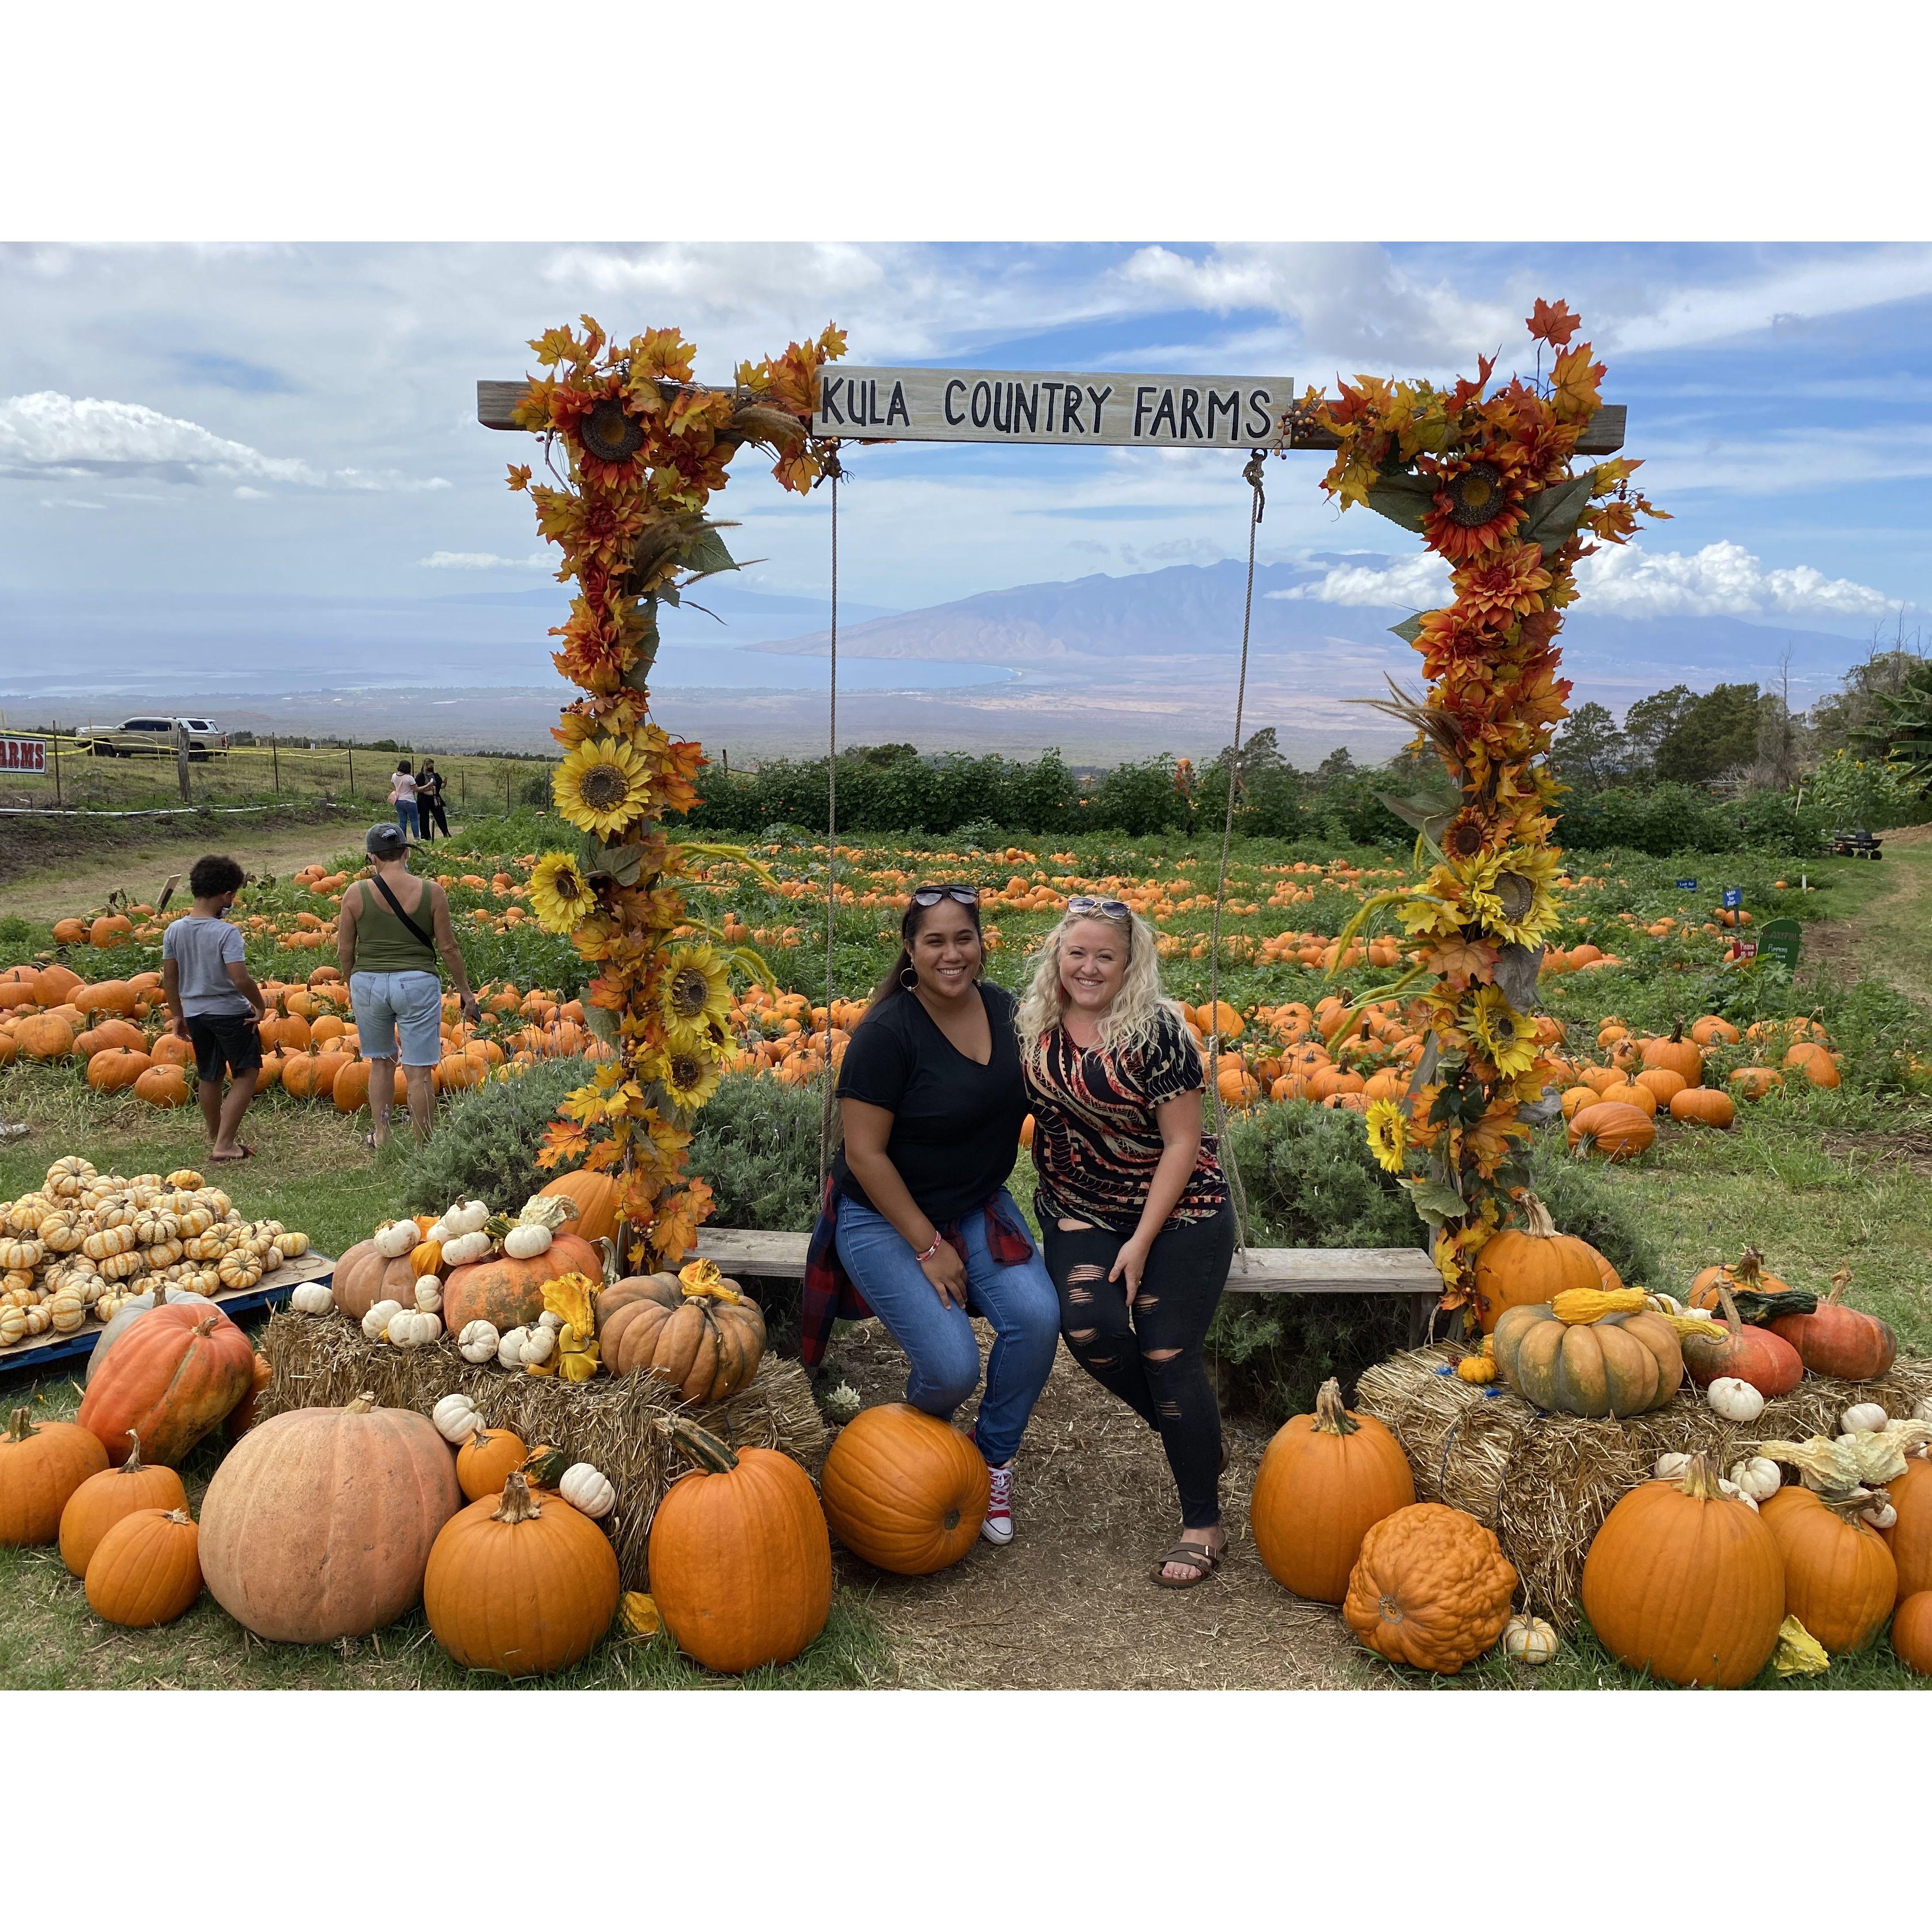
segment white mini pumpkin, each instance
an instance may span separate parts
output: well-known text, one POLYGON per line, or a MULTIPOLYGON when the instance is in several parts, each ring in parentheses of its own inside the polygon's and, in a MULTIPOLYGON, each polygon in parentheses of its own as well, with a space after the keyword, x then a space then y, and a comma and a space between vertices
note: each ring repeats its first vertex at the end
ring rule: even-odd
POLYGON ((466 1324, 458 1338, 458 1352, 467 1362, 485 1363, 497 1357, 501 1338, 496 1326, 485 1320, 478 1319, 466 1324))
POLYGON ((394 1299, 385 1299, 375 1303, 365 1314, 362 1325, 365 1338, 373 1342, 384 1339, 388 1324, 394 1315, 401 1312, 401 1304, 394 1299))
POLYGON ((442 1306, 442 1285, 440 1277, 433 1274, 418 1276, 415 1284, 413 1294, 414 1305, 419 1310, 431 1312, 439 1312, 442 1306))
POLYGON ((1654 1467, 1654 1474, 1656 1478, 1666 1480, 1680 1480, 1688 1471, 1693 1457, 1687 1452, 1666 1452, 1658 1458, 1654 1467))
POLYGON ((1719 1490, 1721 1495, 1743 1503, 1755 1513, 1760 1508, 1756 1499, 1737 1484, 1727 1478, 1720 1478, 1718 1482, 1719 1490))
POLYGON ((290 1294, 289 1305, 295 1312, 316 1316, 332 1312, 334 1306, 332 1291, 328 1285, 320 1282, 304 1282, 296 1286, 290 1294))
POLYGON ((1645 1306, 1648 1309, 1670 1316, 1682 1316, 1687 1312, 1683 1304, 1676 1298, 1662 1292, 1653 1292, 1648 1296, 1645 1306))
POLYGON ((1875 1432, 1885 1428, 1890 1419, 1882 1406, 1874 1401, 1857 1403, 1848 1408, 1841 1418, 1841 1431, 1846 1433, 1875 1432))
POLYGON ((1505 1655, 1512 1661, 1539 1666, 1552 1660, 1560 1647, 1555 1629, 1544 1620, 1526 1614, 1514 1615, 1504 1628, 1501 1643, 1505 1655))
POLYGON ((412 1220, 387 1221, 379 1226, 374 1235, 373 1244, 378 1254, 386 1258, 394 1258, 407 1254, 422 1238, 412 1220))
POLYGON ((440 1222, 448 1234, 458 1237, 482 1230, 490 1217, 490 1210, 486 1204, 478 1199, 460 1200, 445 1210, 440 1222))
MULTIPOLYGON (((453 1392, 439 1400, 432 1412, 431 1421, 446 1440, 455 1445, 466 1444, 484 1424, 472 1399, 465 1393, 453 1392)), ((472 1324, 472 1327, 488 1327, 488 1324, 472 1324)))
POLYGON ((386 1329, 386 1339, 394 1346, 408 1349, 435 1342, 442 1333, 442 1324, 439 1315, 414 1309, 400 1309, 392 1317, 386 1329))
POLYGON ((595 1466, 584 1462, 572 1466, 566 1471, 559 1484, 559 1490, 564 1500, 586 1515, 597 1520, 608 1515, 614 1506, 616 1498, 614 1486, 595 1466))
POLYGON ((501 1366, 513 1370, 524 1366, 524 1348, 532 1331, 526 1327, 519 1326, 502 1333, 500 1336, 497 1351, 497 1360, 501 1366))
POLYGON ((1891 1529, 1895 1526, 1898 1520, 1897 1510, 1887 1496, 1882 1502, 1876 1502, 1873 1506, 1861 1512, 1861 1520, 1876 1529, 1882 1531, 1891 1529))
POLYGON ((532 1258, 547 1252, 554 1244, 550 1230, 539 1223, 521 1223, 512 1227, 503 1238, 504 1254, 513 1259, 532 1258))
POLYGON ((540 1365, 550 1360, 555 1351, 558 1332, 554 1328, 540 1325, 528 1330, 521 1351, 520 1359, 523 1366, 540 1365))
POLYGON ((1749 1424, 1758 1419, 1765 1408, 1765 1397, 1755 1387, 1737 1377, 1718 1377, 1706 1389, 1706 1400, 1711 1409, 1724 1420, 1739 1424, 1749 1424))
POLYGON ((445 1265, 452 1268, 482 1261, 489 1256, 492 1245, 490 1236, 479 1228, 459 1234, 442 1246, 442 1258, 445 1265))
POLYGON ((1781 1473, 1774 1461, 1760 1455, 1737 1463, 1729 1472, 1729 1480, 1745 1495, 1760 1504, 1775 1495, 1783 1483, 1781 1473))
POLYGON ((555 1331, 561 1329, 563 1324, 563 1316, 554 1311, 546 1309, 538 1317, 538 1326, 544 1329, 555 1331))

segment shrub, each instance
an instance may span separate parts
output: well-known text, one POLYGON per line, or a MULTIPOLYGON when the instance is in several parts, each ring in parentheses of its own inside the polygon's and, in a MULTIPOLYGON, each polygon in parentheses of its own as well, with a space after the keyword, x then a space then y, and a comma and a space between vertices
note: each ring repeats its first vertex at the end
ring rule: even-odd
POLYGON ((1562 1124, 1558 1121, 1538 1135, 1532 1156, 1532 1185, 1561 1231, 1586 1240, 1605 1256, 1628 1285, 1669 1288, 1664 1280, 1664 1262, 1657 1246, 1639 1219, 1630 1194, 1606 1168, 1570 1157, 1562 1124))
POLYGON ((535 1160, 546 1128, 566 1094, 590 1078, 590 1063, 575 1058, 542 1062, 507 1082, 489 1083, 464 1093, 448 1103, 429 1142, 412 1152, 401 1194, 403 1205, 411 1211, 436 1214, 458 1198, 481 1198, 496 1210, 514 1215, 526 1199, 554 1177, 554 1171, 538 1168, 535 1160))

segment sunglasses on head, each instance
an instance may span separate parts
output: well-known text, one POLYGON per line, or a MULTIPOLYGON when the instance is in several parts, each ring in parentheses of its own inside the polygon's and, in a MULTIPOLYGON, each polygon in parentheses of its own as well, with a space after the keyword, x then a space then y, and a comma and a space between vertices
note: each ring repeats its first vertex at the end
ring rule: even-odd
POLYGON ((911 904, 922 908, 930 908, 949 898, 977 910, 980 903, 978 889, 966 884, 954 884, 941 885, 924 885, 915 888, 910 896, 911 904))
POLYGON ((1066 910, 1070 916, 1082 917, 1099 914, 1122 922, 1131 923, 1132 910, 1123 900, 1082 895, 1070 899, 1066 910))

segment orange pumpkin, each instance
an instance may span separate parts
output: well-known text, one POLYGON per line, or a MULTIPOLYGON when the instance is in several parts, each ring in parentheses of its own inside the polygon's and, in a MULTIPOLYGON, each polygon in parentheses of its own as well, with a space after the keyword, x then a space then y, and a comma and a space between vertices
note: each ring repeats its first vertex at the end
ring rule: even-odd
POLYGON ((1893 1554, 1878 1532, 1857 1518, 1862 1502, 1837 1508, 1802 1484, 1786 1484, 1761 1505, 1761 1515, 1778 1543, 1784 1564, 1786 1607, 1828 1652, 1846 1654, 1864 1649, 1882 1626, 1898 1600, 1898 1574, 1893 1554))
POLYGON ((196 1443, 226 1418, 253 1387, 254 1353, 245 1335, 226 1316, 203 1303, 168 1304, 147 1310, 116 1339, 112 1351, 88 1383, 76 1420, 100 1439, 110 1461, 118 1464, 128 1459, 130 1442, 137 1438, 150 1460, 176 1467, 196 1443))
POLYGON ((1606 1103, 1600 1100, 1595 1106, 1580 1108, 1568 1123, 1568 1142, 1574 1152, 1598 1154, 1612 1162, 1628 1159, 1647 1150, 1654 1142, 1655 1130, 1652 1118, 1637 1107, 1606 1103))
POLYGON ((1730 1129, 1736 1121, 1736 1103, 1720 1090, 1700 1086, 1685 1088, 1672 1096, 1669 1104, 1669 1112, 1673 1120, 1721 1129, 1730 1129))
POLYGON ((559 1234, 544 1254, 523 1260, 500 1256, 453 1268, 443 1286, 443 1322, 450 1334, 458 1334, 472 1320, 487 1320, 502 1332, 536 1321, 542 1312, 542 1289, 544 1282, 570 1272, 580 1273, 595 1282, 602 1279, 603 1263, 599 1252, 578 1236, 559 1234))
POLYGON ((500 1494, 509 1475, 523 1467, 530 1453, 523 1439, 511 1430, 478 1429, 458 1452, 456 1460, 456 1478, 466 1498, 472 1502, 500 1494))
POLYGON ((1687 1089, 1687 1083, 1681 1074, 1669 1068, 1652 1067, 1645 1069, 1636 1076, 1634 1084, 1651 1093, 1658 1108, 1667 1109, 1676 1096, 1687 1089))
POLYGON ((1700 1084, 1702 1076, 1702 1053, 1696 1041, 1684 1040, 1683 1023, 1679 1020, 1667 1036, 1645 1040, 1641 1048, 1641 1059, 1643 1067, 1667 1070, 1678 1074, 1687 1087, 1700 1084))
POLYGON ((1470 1515, 1442 1504, 1420 1503, 1400 1508, 1374 1523, 1366 1532, 1343 1602, 1342 1618, 1361 1642, 1391 1660, 1430 1672, 1454 1674, 1496 1643, 1509 1618, 1518 1577, 1492 1532, 1470 1515))
POLYGON ((986 1466, 974 1444, 950 1425, 907 1404, 894 1402, 863 1410, 841 1430, 824 1462, 820 1479, 821 1498, 832 1531, 849 1550, 878 1568, 905 1576, 929 1574, 958 1561, 977 1540, 991 1489, 986 1466))
POLYGON ((35 1002, 44 1009, 63 1004, 84 983, 81 975, 64 966, 56 964, 46 966, 37 973, 33 982, 35 1002))
POLYGON ((1601 1258, 1589 1243, 1559 1232, 1546 1207, 1533 1192, 1522 1196, 1523 1226, 1501 1228, 1478 1251, 1475 1276, 1476 1306, 1484 1333, 1492 1333, 1503 1315, 1513 1306, 1551 1302, 1557 1293, 1574 1288, 1597 1289, 1602 1283, 1601 1258))
POLYGON ((0 1546, 32 1546, 52 1544, 56 1540, 63 1511, 73 1496, 88 1478, 107 1467, 106 1452, 91 1431, 71 1422, 34 1422, 30 1408, 20 1406, 13 1410, 9 1427, 0 1439, 0 1546))
POLYGON ((1735 1069, 1729 1076, 1729 1084, 1747 1100, 1757 1100, 1784 1084, 1783 1075, 1774 1069, 1760 1066, 1745 1066, 1735 1069))
POLYGON ((121 1046, 97 1051, 88 1058, 85 1076, 89 1086, 100 1093, 113 1093, 134 1085, 152 1068, 152 1062, 146 1053, 121 1046))
POLYGON ((89 942, 97 949, 108 950, 118 946, 133 937, 133 923, 126 916, 117 913, 100 916, 94 920, 89 930, 89 942))
POLYGON ((76 988, 72 1002, 84 1012, 127 1017, 133 1015, 138 997, 131 985, 124 980, 106 980, 76 988))
POLYGON ((577 1170, 558 1175, 538 1190, 542 1196, 568 1197, 579 1209, 578 1216, 562 1223, 559 1232, 579 1236, 586 1242, 615 1236, 618 1190, 616 1179, 608 1173, 577 1170))
POLYGON ((191 1096, 184 1068, 178 1065, 152 1064, 134 1081, 134 1090, 136 1097, 148 1104, 164 1108, 186 1104, 191 1096))
POLYGON ((147 1048, 152 1060, 157 1066, 171 1065, 184 1069, 195 1064, 196 1055, 191 1042, 166 1030, 157 1036, 147 1048))
POLYGON ((373 1238, 352 1245, 336 1261, 332 1290, 337 1309, 358 1323, 379 1300, 390 1300, 412 1306, 414 1283, 419 1273, 409 1255, 386 1258, 378 1252, 373 1238))
POLYGON ((39 1013, 20 1020, 14 1028, 14 1036, 19 1054, 28 1059, 46 1062, 65 1058, 74 1051, 74 1032, 67 1022, 52 1013, 39 1013))
POLYGON ((1622 1082, 1602 1089, 1599 1096, 1600 1104, 1632 1107, 1653 1120, 1658 1109, 1659 1097, 1652 1088, 1635 1084, 1634 1080, 1622 1082))
POLYGON ((1932 1591, 1921 1590, 1904 1598, 1899 1604, 1893 1619, 1890 1639, 1893 1652, 1906 1667, 1921 1676, 1932 1676, 1932 1591))
POLYGON ((88 923, 82 919, 70 916, 56 921, 52 928, 52 938, 57 945, 71 945, 86 943, 88 923))
POLYGON ((74 1044, 76 1053, 89 1059, 99 1052, 117 1047, 146 1054, 147 1048, 147 1039, 140 1028, 124 1019, 112 1017, 98 1021, 94 1025, 76 1036, 74 1044))
POLYGON ((104 1621, 128 1628, 150 1628, 174 1621, 192 1606, 202 1588, 196 1527, 184 1508, 138 1509, 107 1530, 88 1565, 85 1588, 90 1608, 104 1621))
POLYGON ((186 1509, 187 1500, 180 1477, 173 1468, 149 1466, 140 1460, 138 1441, 134 1442, 127 1460, 118 1468, 108 1467, 88 1478, 69 1499, 59 1518, 59 1546, 62 1561, 70 1574, 84 1579, 92 1557, 106 1532, 124 1516, 142 1508, 186 1509))

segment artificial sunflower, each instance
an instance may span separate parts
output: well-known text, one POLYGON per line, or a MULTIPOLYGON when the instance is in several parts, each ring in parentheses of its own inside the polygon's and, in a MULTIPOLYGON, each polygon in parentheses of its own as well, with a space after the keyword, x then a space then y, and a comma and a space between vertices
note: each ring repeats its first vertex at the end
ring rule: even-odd
POLYGON ((562 850, 546 853, 533 867, 530 881, 530 901, 536 920, 545 931, 558 934, 572 933, 596 904, 596 898, 574 856, 562 850))
POLYGON ((559 765, 553 782, 554 798, 560 813, 578 828, 606 840, 641 816, 649 802, 650 772, 630 743, 615 738, 586 740, 573 748, 559 765))
POLYGON ((1496 550, 1514 533, 1525 517, 1520 497, 1509 477, 1494 464, 1480 460, 1447 465, 1438 478, 1440 485, 1431 508, 1424 517, 1424 533, 1431 548, 1455 563, 1496 550))
POLYGON ((724 962, 708 946, 680 948, 670 956, 663 975, 660 998, 668 1036, 678 1046, 694 1046, 710 1038, 713 1022, 722 1027, 728 1018, 730 1001, 728 971, 724 962))
POLYGON ((720 1060, 713 1054, 688 1046, 674 1046, 665 1054, 659 1079, 667 1099, 676 1108, 688 1112, 701 1107, 716 1089, 722 1071, 720 1060))
POLYGON ((1502 988, 1491 983, 1478 986, 1466 1010, 1466 1024, 1471 1037, 1503 1076, 1510 1078, 1529 1070, 1538 1056, 1534 1022, 1514 1011, 1502 988))
POLYGON ((1366 1114, 1366 1136, 1370 1150, 1384 1172, 1397 1172, 1402 1170, 1406 1156, 1407 1124, 1402 1107, 1393 1099, 1380 1098, 1371 1102, 1366 1114))

